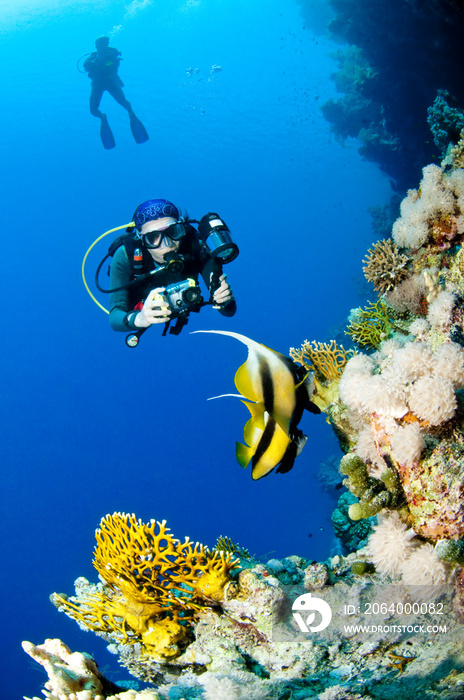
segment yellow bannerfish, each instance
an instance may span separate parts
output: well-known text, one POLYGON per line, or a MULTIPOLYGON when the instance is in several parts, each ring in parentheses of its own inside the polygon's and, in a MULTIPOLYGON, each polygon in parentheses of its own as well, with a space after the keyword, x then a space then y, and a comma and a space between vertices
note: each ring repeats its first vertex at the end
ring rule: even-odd
POLYGON ((246 468, 251 459, 253 480, 257 480, 268 474, 277 466, 277 472, 285 473, 293 467, 295 459, 302 450, 307 438, 303 433, 295 440, 291 439, 268 413, 264 412, 261 404, 254 404, 242 401, 250 411, 251 415, 244 428, 244 439, 246 446, 236 441, 236 457, 240 466, 246 468))
POLYGON ((246 361, 236 372, 234 381, 240 397, 254 403, 243 402, 250 409, 251 417, 245 426, 244 433, 245 445, 237 443, 236 455, 240 466, 246 466, 252 460, 253 479, 259 479, 277 466, 282 473, 291 469, 294 461, 304 445, 306 438, 297 426, 305 409, 315 413, 321 412, 310 400, 314 386, 313 374, 296 365, 291 359, 240 334, 227 331, 195 331, 195 333, 213 333, 233 337, 248 346, 248 356, 246 361))

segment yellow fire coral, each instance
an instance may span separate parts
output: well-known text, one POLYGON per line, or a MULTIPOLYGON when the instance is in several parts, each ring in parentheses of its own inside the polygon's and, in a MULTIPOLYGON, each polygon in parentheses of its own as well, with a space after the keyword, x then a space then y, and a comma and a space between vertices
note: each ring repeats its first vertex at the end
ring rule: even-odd
POLYGON ((325 411, 327 407, 336 397, 338 389, 338 382, 345 366, 353 351, 345 349, 333 340, 328 343, 321 343, 305 340, 300 349, 290 348, 289 352, 292 359, 302 365, 307 369, 315 373, 315 387, 316 393, 312 400, 321 410, 325 411))
MULTIPOLYGON (((156 599, 164 603, 186 597, 186 586, 191 589, 190 598, 194 598, 196 589, 200 586, 199 580, 202 576, 211 575, 218 581, 228 582, 227 574, 235 565, 230 556, 216 551, 212 553, 199 542, 193 544, 187 537, 184 544, 172 537, 165 521, 159 522, 153 520, 147 525, 133 515, 114 513, 103 518, 95 535, 97 542, 95 550, 94 566, 110 587, 130 585, 143 596, 156 599)), ((211 599, 220 601, 224 595, 220 585, 211 599)))
POLYGON ((339 379, 347 362, 353 351, 345 350, 343 346, 339 346, 333 339, 328 343, 319 343, 315 341, 308 342, 306 339, 300 349, 290 348, 290 355, 292 359, 301 364, 308 369, 314 371, 316 378, 322 382, 339 379))
POLYGON ((376 348, 385 340, 390 336, 392 329, 392 323, 389 317, 387 307, 384 301, 381 300, 375 303, 369 302, 368 306, 363 309, 356 309, 355 319, 352 320, 348 328, 347 333, 357 344, 363 347, 376 348))
POLYGON ((171 535, 165 521, 145 524, 134 515, 115 513, 103 518, 96 533, 97 545, 95 549, 94 565, 106 585, 85 593, 74 600, 68 600, 55 594, 54 601, 64 612, 87 628, 104 634, 119 643, 128 644, 140 641, 148 654, 159 660, 166 660, 180 654, 179 646, 188 636, 195 613, 209 604, 224 600, 225 591, 231 580, 230 571, 238 566, 238 562, 230 553, 210 551, 200 543, 192 543, 188 538, 182 543, 171 535))

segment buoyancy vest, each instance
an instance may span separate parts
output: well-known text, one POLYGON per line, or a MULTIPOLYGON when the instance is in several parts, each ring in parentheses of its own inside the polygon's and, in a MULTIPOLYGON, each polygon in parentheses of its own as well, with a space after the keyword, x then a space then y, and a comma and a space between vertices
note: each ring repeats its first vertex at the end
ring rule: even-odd
POLYGON ((125 233, 115 239, 109 248, 108 255, 113 257, 116 251, 123 245, 125 249, 130 269, 130 282, 132 283, 128 289, 129 301, 132 307, 145 298, 153 288, 167 286, 175 282, 179 282, 190 277, 197 279, 209 257, 204 251, 196 230, 192 225, 186 224, 186 236, 182 240, 178 251, 184 262, 184 269, 175 273, 169 269, 161 270, 155 274, 146 276, 157 268, 149 252, 136 237, 134 232, 125 233), (135 255, 136 251, 140 251, 142 255, 140 260, 140 255, 135 255), (140 277, 140 282, 135 281, 140 277))

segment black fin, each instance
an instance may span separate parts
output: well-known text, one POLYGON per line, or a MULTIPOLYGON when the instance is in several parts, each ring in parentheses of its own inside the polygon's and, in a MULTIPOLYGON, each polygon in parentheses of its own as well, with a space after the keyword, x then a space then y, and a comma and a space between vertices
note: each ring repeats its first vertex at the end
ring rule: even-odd
POLYGON ((115 147, 115 140, 112 132, 108 122, 107 116, 103 113, 101 116, 100 135, 102 143, 105 149, 109 150, 115 147))
POLYGON ((137 144, 141 144, 146 142, 150 138, 144 126, 140 120, 136 116, 133 112, 129 112, 130 124, 131 131, 134 138, 137 144))
POLYGON ((319 414, 321 413, 321 409, 315 404, 310 400, 308 400, 307 404, 305 407, 308 411, 314 414, 319 414))
POLYGON ((293 468, 294 464, 297 454, 298 446, 293 440, 289 445, 282 460, 276 469, 276 473, 287 473, 293 468))

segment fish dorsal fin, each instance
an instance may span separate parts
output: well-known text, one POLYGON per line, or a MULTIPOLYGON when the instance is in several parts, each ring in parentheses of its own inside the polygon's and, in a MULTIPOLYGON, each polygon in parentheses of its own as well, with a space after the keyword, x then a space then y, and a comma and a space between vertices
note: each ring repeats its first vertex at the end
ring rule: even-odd
POLYGON ((219 331, 211 330, 209 331, 195 331, 192 333, 211 333, 230 336, 247 346, 248 350, 248 357, 244 364, 239 367, 235 375, 235 385, 238 391, 246 398, 255 402, 264 400, 260 392, 259 369, 260 357, 269 353, 274 354, 274 351, 270 350, 261 344, 241 334, 228 331, 219 331))
POLYGON ((236 458, 239 465, 243 468, 247 467, 253 455, 253 451, 252 448, 246 446, 241 443, 236 442, 236 458))

